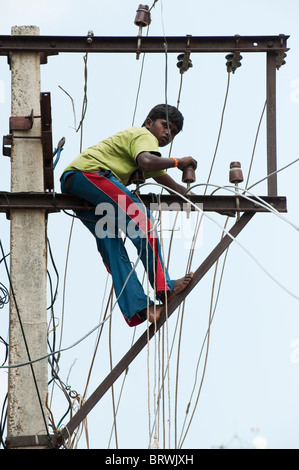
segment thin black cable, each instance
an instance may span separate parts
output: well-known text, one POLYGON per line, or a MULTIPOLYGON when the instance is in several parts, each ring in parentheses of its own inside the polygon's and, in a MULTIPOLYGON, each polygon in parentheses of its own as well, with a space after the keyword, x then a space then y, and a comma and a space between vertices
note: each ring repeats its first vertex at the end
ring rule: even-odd
POLYGON ((84 93, 82 106, 81 119, 76 131, 77 133, 81 128, 81 144, 82 142, 82 130, 83 122, 85 118, 87 109, 87 102, 88 104, 87 95, 87 84, 88 72, 87 65, 88 53, 86 53, 83 58, 84 64, 84 93))
MULTIPOLYGON (((0 283, 0 308, 1 310, 4 306, 4 305, 9 303, 9 294, 8 290, 1 281, 0 283)), ((0 260, 0 264, 6 257, 10 255, 10 253, 9 253, 6 255, 0 260)))
POLYGON ((0 282, 0 308, 1 310, 4 306, 4 305, 9 303, 9 293, 7 289, 4 285, 4 284, 0 282))
POLYGON ((7 448, 4 440, 3 437, 5 429, 7 417, 7 407, 8 393, 7 393, 4 400, 2 408, 0 423, 0 441, 4 449, 6 449, 7 448))
MULTIPOLYGON (((50 344, 49 335, 48 333, 47 337, 47 341, 49 348, 51 352, 55 351, 56 347, 56 329, 54 313, 53 307, 54 303, 52 284, 51 278, 48 271, 47 271, 49 278, 49 284, 51 300, 51 320, 53 324, 53 326, 52 330, 53 334, 52 345, 50 344)), ((51 357, 49 357, 48 362, 50 363, 51 367, 51 371, 52 379, 48 382, 48 386, 50 384, 53 379, 54 375, 54 371, 58 373, 59 371, 58 358, 57 360, 54 354, 51 363, 51 357), (54 362, 56 365, 56 371, 54 367, 54 366, 54 362)))
MULTIPOLYGON (((59 273, 55 263, 51 247, 49 238, 47 238, 48 245, 50 257, 52 262, 52 265, 56 275, 56 286, 54 294, 51 298, 51 305, 46 309, 49 310, 53 307, 53 306, 56 300, 58 291, 59 281, 59 273)), ((48 275, 50 279, 50 274, 48 271, 48 275)))
MULTIPOLYGON (((228 96, 230 85, 230 73, 228 73, 227 85, 226 90, 224 102, 221 115, 220 124, 216 145, 209 174, 207 180, 207 184, 209 183, 211 176, 215 160, 219 145, 220 139, 222 133, 222 129, 224 120, 224 115, 227 103, 228 96)), ((206 189, 204 194, 206 194, 207 188, 206 189)))
POLYGON ((6 362, 8 357, 9 345, 0 335, 0 342, 2 342, 5 346, 6 350, 5 354, 5 358, 2 364, 3 367, 6 362))
POLYGON ((11 292, 14 302, 19 322, 22 334, 27 355, 30 362, 30 366, 33 378, 38 399, 46 431, 46 433, 49 439, 51 439, 50 436, 45 415, 43 408, 41 399, 36 378, 32 363, 31 362, 31 357, 25 333, 21 319, 21 318, 14 291, 12 284, 10 275, 5 257, 2 242, 0 238, 0 246, 3 258, 4 258, 5 267, 9 281, 11 292))
MULTIPOLYGON (((1 263, 6 257, 10 256, 10 253, 6 254, 0 261, 0 265, 1 263)), ((6 197, 8 203, 9 205, 9 202, 7 196, 6 197)))
MULTIPOLYGON (((50 307, 51 311, 51 319, 53 326, 51 331, 52 335, 52 341, 50 342, 49 332, 48 334, 47 341, 50 352, 54 353, 56 346, 56 326, 54 312, 54 304, 57 297, 58 286, 59 282, 59 276, 54 259, 52 251, 50 244, 49 237, 48 240, 48 246, 52 264, 57 276, 57 283, 54 294, 53 291, 53 287, 51 277, 49 271, 47 271, 49 279, 49 284, 51 303, 50 307)), ((48 386, 53 383, 63 390, 65 398, 66 396, 70 407, 70 399, 68 395, 68 388, 63 382, 59 376, 60 367, 59 364, 59 359, 60 353, 54 354, 48 357, 48 362, 50 366, 51 370, 51 377, 48 382, 48 386)), ((55 430, 53 422, 50 426, 55 430)))
POLYGON ((154 2, 150 8, 149 11, 150 11, 154 8, 156 3, 157 3, 158 0, 154 0, 154 2))
POLYGON ((168 131, 169 139, 170 137, 170 129, 169 122, 168 103, 168 61, 168 57, 167 44, 166 39, 164 43, 165 59, 165 104, 166 118, 168 131))

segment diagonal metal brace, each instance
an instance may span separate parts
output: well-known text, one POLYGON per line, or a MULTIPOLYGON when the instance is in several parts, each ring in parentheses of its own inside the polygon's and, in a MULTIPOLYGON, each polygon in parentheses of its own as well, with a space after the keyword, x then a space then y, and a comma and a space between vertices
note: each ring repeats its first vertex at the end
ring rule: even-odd
MULTIPOLYGON (((149 331, 145 331, 142 335, 97 388, 63 429, 54 436, 56 447, 61 447, 85 418, 92 409, 137 356, 147 344, 148 340, 154 336, 155 332, 159 330, 166 321, 166 313, 165 309, 161 313, 160 318, 156 325, 151 324, 149 331)), ((230 245, 235 237, 236 237, 253 217, 254 213, 245 212, 240 219, 234 225, 229 232, 230 235, 226 234, 195 272, 192 280, 186 288, 180 293, 172 298, 168 304, 167 313, 168 318, 184 300, 193 289, 230 245)))

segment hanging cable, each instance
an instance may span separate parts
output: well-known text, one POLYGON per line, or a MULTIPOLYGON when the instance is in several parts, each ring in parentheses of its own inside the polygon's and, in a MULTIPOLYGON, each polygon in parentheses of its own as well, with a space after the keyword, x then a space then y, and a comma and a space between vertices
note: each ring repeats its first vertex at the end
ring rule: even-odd
POLYGON ((257 143, 261 126, 267 104, 267 99, 264 104, 263 108, 258 125, 258 126, 255 139, 251 157, 247 178, 245 186, 247 188, 248 186, 252 168, 253 162, 254 157, 257 143))
MULTIPOLYGON (((210 331, 212 322, 214 318, 215 313, 219 297, 221 285, 229 249, 227 249, 225 253, 224 258, 220 279, 218 290, 215 303, 213 309, 213 301, 215 285, 216 277, 217 272, 219 263, 219 259, 216 261, 213 279, 212 292, 210 306, 210 311, 209 315, 208 328, 205 335, 200 352, 197 363, 195 374, 194 384, 187 407, 178 445, 179 448, 182 448, 183 443, 186 437, 196 410, 199 398, 201 391, 206 370, 208 353, 209 351, 210 331), (186 432, 184 435, 184 430, 192 399, 197 381, 198 370, 201 359, 203 353, 203 349, 206 342, 207 342, 206 351, 202 376, 196 399, 186 432)), ((224 227, 226 229, 227 224, 229 220, 229 217, 227 217, 224 227)), ((221 239, 223 238, 225 232, 222 232, 221 239)))
MULTIPOLYGON (((227 103, 228 95, 230 84, 230 75, 228 72, 227 79, 227 85, 224 102, 222 111, 221 115, 220 126, 217 139, 216 146, 215 148, 213 157, 212 162, 207 180, 207 184, 209 183, 213 169, 218 149, 222 130, 224 118, 224 115, 227 103)), ((206 190, 205 193, 203 194, 206 194, 206 190)))
MULTIPOLYGON (((247 188, 251 170, 257 142, 259 134, 262 121, 266 106, 266 102, 265 102, 261 115, 258 126, 254 143, 248 174, 247 178, 246 187, 247 188)), ((222 268, 216 300, 211 321, 212 321, 214 317, 217 304, 219 298, 219 294, 222 281, 227 258, 229 250, 230 249, 226 250, 226 251, 222 268)), ((179 447, 181 448, 183 443, 182 438, 187 417, 193 394, 195 390, 195 385, 197 381, 197 371, 196 375, 194 385, 189 402, 187 408, 185 418, 182 429, 180 438, 179 447)), ((185 439, 192 420, 193 418, 198 401, 202 384, 201 382, 197 397, 187 430, 185 434, 184 439, 185 439)), ((197 370, 200 362, 203 349, 205 343, 209 333, 209 329, 205 336, 201 350, 198 360, 197 366, 197 370)), ((219 260, 218 259, 215 268, 213 286, 214 291, 214 285, 216 273, 218 268, 218 264, 219 260)), ((227 64, 228 67, 232 64, 227 64)), ((227 223, 229 218, 227 218, 227 223)), ((212 295, 213 297, 213 290, 212 295)))
MULTIPOLYGON (((299 296, 291 291, 287 288, 270 274, 262 265, 250 252, 246 247, 242 244, 232 235, 228 231, 223 229, 219 223, 205 212, 205 213, 199 207, 184 196, 180 194, 174 190, 172 190, 173 193, 180 197, 187 202, 189 202, 195 210, 201 212, 207 218, 213 222, 231 238, 235 243, 241 247, 243 251, 245 251, 250 258, 258 265, 265 274, 269 277, 286 292, 291 296, 297 300, 299 300, 299 296)), ((153 183, 149 182, 151 183, 146 183, 142 186, 149 185, 154 185, 161 186, 167 189, 167 187, 163 185, 157 183, 153 183)), ((203 184, 206 185, 206 183, 203 184)))
POLYGON ((0 282, 0 309, 2 309, 5 305, 9 303, 9 293, 8 289, 4 286, 4 284, 0 282))
POLYGON ((139 27, 137 39, 137 46, 136 59, 139 60, 141 44, 142 34, 142 29, 147 26, 149 26, 151 22, 151 18, 150 11, 148 5, 144 5, 140 4, 137 10, 136 15, 134 22, 134 24, 138 26, 139 27))
MULTIPOLYGON (((114 384, 112 384, 111 389, 112 399, 113 419, 113 425, 115 437, 116 449, 118 449, 118 438, 116 422, 116 410, 115 405, 114 388, 114 384)), ((112 315, 110 315, 109 326, 109 349, 110 367, 110 371, 112 371, 113 370, 112 353, 111 332, 112 326, 112 315)), ((112 308, 112 305, 113 299, 111 294, 110 308, 112 308)))
POLYGON ((6 448, 6 444, 4 438, 5 429, 7 418, 7 407, 8 393, 6 393, 2 408, 0 422, 0 442, 2 445, 5 450, 6 448))
POLYGON ((44 411, 38 386, 36 377, 31 360, 31 357, 25 333, 23 326, 21 317, 16 299, 15 293, 13 288, 9 271, 5 257, 4 251, 1 239, 0 240, 0 247, 4 261, 6 271, 9 281, 10 288, 15 307, 22 335, 26 352, 30 366, 33 379, 40 408, 41 413, 45 428, 46 435, 51 443, 51 437, 49 433, 48 427, 44 411))
MULTIPOLYGON (((241 62, 242 57, 238 54, 234 54, 226 56, 227 61, 226 66, 227 64, 227 68, 228 76, 232 72, 234 73, 237 68, 241 66, 241 62)), ((255 151, 256 144, 265 107, 264 108, 260 120, 256 136, 253 150, 252 155, 250 168, 251 168, 252 163, 255 151)), ((222 127, 224 110, 226 105, 227 93, 223 110, 220 129, 217 142, 215 153, 216 153, 218 146, 221 131, 222 127)), ((212 306, 212 302, 214 287, 215 278, 218 267, 218 260, 215 267, 213 287, 212 290, 211 306, 212 306)), ((223 277, 223 272, 227 257, 228 254, 228 250, 226 250, 221 277, 219 288, 220 289, 222 277, 223 277)), ((217 299, 216 301, 214 312, 215 313, 217 303, 217 299)), ((199 365, 201 354, 200 356, 198 362, 199 365)), ((196 405, 195 404, 194 411, 195 412, 196 405)), ((185 419, 186 421, 187 415, 187 411, 185 419)), ((187 408, 189 411, 189 404, 187 408)), ((206 194, 207 185, 205 192, 206 194)), ((208 353, 208 348, 206 353, 208 353)), ((219 296, 219 289, 218 294, 219 296)), ((228 79, 229 81, 229 76, 228 79)), ((212 171, 212 166, 211 169, 212 171)), ((248 177, 249 179, 249 174, 248 177)), ((228 217, 227 220, 228 222, 228 217)), ((218 295, 217 298, 218 300, 218 295)))

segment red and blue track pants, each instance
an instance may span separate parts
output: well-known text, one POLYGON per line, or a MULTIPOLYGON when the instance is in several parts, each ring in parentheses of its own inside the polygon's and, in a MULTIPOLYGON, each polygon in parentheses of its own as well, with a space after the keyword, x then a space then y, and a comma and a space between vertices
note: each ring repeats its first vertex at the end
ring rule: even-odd
POLYGON ((132 241, 143 264, 148 273, 150 283, 156 292, 157 298, 167 290, 172 291, 174 283, 170 278, 162 259, 159 239, 153 224, 150 211, 146 209, 136 196, 130 191, 107 169, 96 173, 90 173, 78 171, 69 171, 62 174, 61 185, 62 192, 74 194, 95 206, 95 211, 89 210, 79 210, 75 212, 77 216, 95 237, 98 250, 108 271, 112 275, 113 285, 120 309, 126 321, 131 327, 145 321, 137 314, 154 303, 147 297, 128 256, 120 231, 124 232, 127 238, 132 241))

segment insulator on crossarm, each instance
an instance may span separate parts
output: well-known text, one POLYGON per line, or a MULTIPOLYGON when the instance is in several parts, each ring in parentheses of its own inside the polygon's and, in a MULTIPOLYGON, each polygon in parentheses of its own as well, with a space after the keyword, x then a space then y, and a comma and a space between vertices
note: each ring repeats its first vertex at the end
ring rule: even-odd
POLYGON ((88 32, 86 41, 88 45, 91 45, 93 41, 94 33, 92 30, 89 30, 88 32))
POLYGON ((184 169, 182 176, 182 182, 187 183, 193 183, 196 181, 195 170, 193 166, 191 164, 190 166, 184 169))
POLYGON ((140 4, 137 10, 135 19, 134 23, 140 28, 141 27, 142 28, 150 25, 151 21, 151 17, 148 5, 144 5, 140 4))
POLYGON ((237 220, 240 220, 240 210, 239 212, 240 206, 240 200, 238 194, 239 190, 238 187, 239 183, 243 182, 243 175, 240 162, 231 162, 230 167, 229 175, 229 179, 230 183, 234 183, 235 185, 236 200, 237 216, 237 220))
MULTIPOLYGON (((195 170, 193 166, 191 165, 189 166, 183 170, 182 178, 182 182, 187 184, 187 191, 186 196, 190 195, 189 194, 191 183, 194 183, 196 180, 195 170)), ((191 209, 191 205, 188 203, 186 207, 187 217, 189 219, 191 209)))
POLYGON ((138 61, 140 54, 141 43, 142 31, 143 28, 150 25, 151 21, 151 16, 149 8, 149 6, 140 4, 137 10, 136 16, 134 21, 135 25, 139 27, 137 45, 136 58, 138 61))
POLYGON ((178 58, 177 66, 180 70, 181 75, 182 74, 188 70, 189 68, 193 67, 192 61, 190 59, 190 51, 187 51, 186 49, 185 53, 181 54, 178 55, 177 60, 178 58))
POLYGON ((279 52, 278 54, 277 52, 276 65, 277 70, 279 70, 281 66, 285 65, 286 62, 285 59, 287 56, 288 55, 284 52, 279 52))
POLYGON ((236 53, 226 55, 226 60, 227 60, 226 64, 227 70, 228 73, 232 72, 234 74, 237 69, 237 68, 241 67, 242 63, 241 65, 242 55, 241 57, 240 52, 234 52, 236 53))
POLYGON ((230 183, 239 183, 243 182, 243 175, 240 162, 232 162, 230 164, 229 179, 230 183))
POLYGON ((136 193, 139 194, 139 187, 140 185, 145 183, 145 177, 143 171, 140 169, 138 169, 131 175, 130 180, 130 184, 135 184, 136 186, 136 193))
POLYGON ((138 169, 131 175, 130 182, 133 184, 141 184, 145 183, 145 179, 143 171, 139 169, 138 169))

